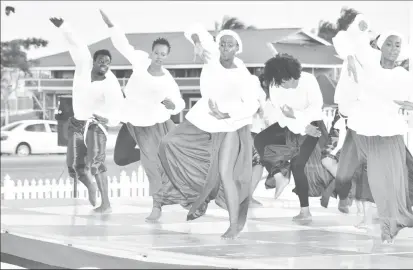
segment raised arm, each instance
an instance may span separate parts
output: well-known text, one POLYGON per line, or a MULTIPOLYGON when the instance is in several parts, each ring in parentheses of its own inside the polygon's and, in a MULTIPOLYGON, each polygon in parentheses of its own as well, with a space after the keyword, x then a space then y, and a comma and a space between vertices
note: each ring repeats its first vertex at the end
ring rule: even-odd
POLYGON ((70 54, 77 68, 92 68, 92 58, 90 52, 86 43, 82 42, 80 38, 75 34, 73 32, 71 28, 63 19, 59 18, 53 18, 55 17, 49 19, 55 26, 61 30, 68 44, 70 54))
MULTIPOLYGON (((196 50, 206 50, 208 55, 205 55, 208 61, 206 62, 214 61, 219 61, 219 53, 218 46, 215 42, 213 36, 200 24, 193 24, 188 30, 184 32, 185 37, 195 46, 196 50)), ((200 53, 204 52, 198 51, 195 52, 200 53)), ((203 59, 205 63, 205 59, 203 59)))
POLYGON ((125 33, 117 26, 115 26, 105 13, 101 9, 100 12, 104 21, 109 28, 111 40, 115 48, 132 64, 133 68, 142 65, 145 61, 149 61, 149 54, 143 51, 139 50, 135 50, 135 48, 131 45, 126 37, 125 33))

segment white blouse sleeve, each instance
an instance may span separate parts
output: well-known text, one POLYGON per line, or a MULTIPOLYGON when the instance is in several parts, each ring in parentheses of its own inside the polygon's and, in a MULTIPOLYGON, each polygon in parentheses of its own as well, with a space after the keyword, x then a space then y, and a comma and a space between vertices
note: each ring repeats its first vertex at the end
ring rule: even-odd
POLYGON ((260 106, 259 99, 256 89, 256 83, 253 77, 250 75, 248 70, 246 70, 245 74, 242 75, 246 85, 250 87, 243 87, 241 98, 241 102, 238 103, 237 106, 233 106, 228 112, 231 119, 235 121, 244 119, 253 116, 257 111, 260 106))
POLYGON ((115 126, 119 125, 120 121, 121 121, 124 99, 121 88, 119 82, 110 69, 107 73, 109 77, 110 85, 109 87, 105 87, 106 91, 105 92, 105 98, 106 108, 108 115, 108 126, 115 126))
POLYGON ((204 49, 211 53, 211 61, 218 61, 219 59, 219 51, 217 43, 214 40, 213 36, 200 24, 194 24, 184 32, 185 37, 194 45, 194 43, 192 39, 192 34, 197 34, 202 45, 204 49))
POLYGON ((142 67, 146 68, 149 61, 149 53, 139 50, 135 50, 135 48, 130 44, 128 38, 127 40, 125 33, 117 26, 109 28, 111 39, 114 46, 132 65, 133 68, 142 67))
POLYGON ((318 116, 321 116, 323 105, 323 99, 319 84, 314 75, 309 74, 307 79, 305 83, 307 90, 308 103, 309 105, 303 110, 298 111, 294 111, 294 113, 296 120, 302 122, 306 126, 312 122, 313 120, 318 118, 318 116))
POLYGON ((87 70, 92 68, 93 62, 90 52, 86 43, 81 40, 73 31, 69 24, 65 22, 60 26, 60 30, 61 30, 69 46, 69 52, 76 67, 76 68, 87 71, 87 70))
POLYGON ((169 74, 171 82, 170 96, 166 97, 169 98, 174 104, 176 109, 170 110, 170 114, 173 115, 175 115, 181 112, 185 107, 185 102, 182 97, 181 94, 179 87, 174 78, 170 75, 169 74))

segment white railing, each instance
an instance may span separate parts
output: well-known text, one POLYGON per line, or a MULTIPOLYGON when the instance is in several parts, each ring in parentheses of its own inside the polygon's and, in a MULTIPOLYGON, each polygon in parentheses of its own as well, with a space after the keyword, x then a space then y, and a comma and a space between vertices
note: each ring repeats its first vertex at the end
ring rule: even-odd
MULTIPOLYGON (((26 180, 12 180, 10 176, 6 175, 3 183, 4 185, 1 189, 1 198, 5 200, 33 199, 66 198, 73 198, 74 192, 73 180, 69 178, 56 180, 57 179, 51 179, 26 180)), ((113 178, 108 176, 109 196, 111 198, 124 198, 145 197, 149 197, 149 182, 145 172, 142 166, 139 166, 138 171, 133 171, 130 177, 123 170, 121 173, 119 179, 115 176, 113 178)), ((77 198, 83 199, 87 199, 88 195, 86 187, 82 184, 77 184, 77 198)), ((96 196, 100 197, 99 192, 96 196)))

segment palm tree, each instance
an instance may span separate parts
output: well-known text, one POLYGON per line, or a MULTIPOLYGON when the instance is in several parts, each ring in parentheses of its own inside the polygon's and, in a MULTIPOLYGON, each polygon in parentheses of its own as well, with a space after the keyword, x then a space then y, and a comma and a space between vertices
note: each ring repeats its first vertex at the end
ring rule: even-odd
POLYGON ((236 17, 233 17, 226 15, 223 18, 221 23, 217 22, 215 22, 215 37, 220 31, 225 30, 252 30, 256 29, 256 27, 252 25, 247 25, 242 21, 236 17))

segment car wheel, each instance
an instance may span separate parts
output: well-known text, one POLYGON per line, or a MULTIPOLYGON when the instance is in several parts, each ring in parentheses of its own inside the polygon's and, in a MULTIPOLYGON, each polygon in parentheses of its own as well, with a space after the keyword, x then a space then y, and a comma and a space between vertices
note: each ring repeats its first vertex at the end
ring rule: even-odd
POLYGON ((29 145, 25 143, 22 143, 18 145, 16 149, 16 154, 19 156, 26 156, 30 155, 31 151, 30 147, 29 145))

